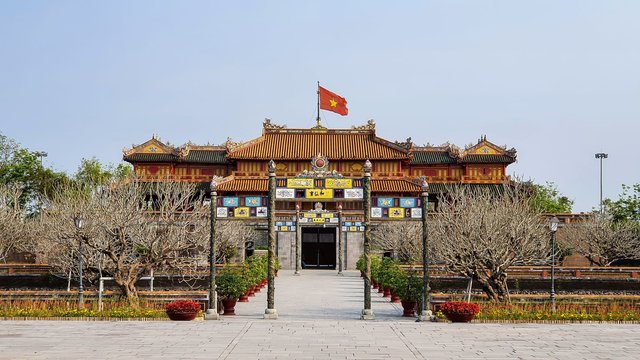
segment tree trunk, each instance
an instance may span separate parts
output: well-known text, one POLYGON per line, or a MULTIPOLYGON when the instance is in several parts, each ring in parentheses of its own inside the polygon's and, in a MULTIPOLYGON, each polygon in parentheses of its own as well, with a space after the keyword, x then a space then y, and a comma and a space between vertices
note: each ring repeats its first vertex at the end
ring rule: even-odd
POLYGON ((505 302, 510 302, 510 299, 507 286, 507 273, 495 273, 490 276, 483 275, 479 275, 475 276, 476 281, 477 281, 482 285, 483 291, 487 296, 490 301, 505 302))
POLYGON ((133 276, 134 275, 130 273, 124 276, 120 275, 113 276, 117 285, 120 287, 122 296, 126 298, 131 306, 137 306, 138 302, 138 292, 136 287, 136 283, 139 277, 133 276))

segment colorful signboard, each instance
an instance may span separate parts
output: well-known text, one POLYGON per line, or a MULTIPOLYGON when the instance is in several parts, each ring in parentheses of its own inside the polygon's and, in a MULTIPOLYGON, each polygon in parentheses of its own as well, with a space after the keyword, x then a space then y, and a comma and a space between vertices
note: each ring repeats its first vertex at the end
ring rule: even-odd
POLYGON ((280 200, 293 199, 306 199, 315 200, 320 199, 324 200, 335 199, 363 199, 363 178, 321 177, 297 177, 295 178, 276 178, 276 199, 280 200))
POLYGON ((262 198, 258 196, 249 196, 245 197, 245 206, 252 207, 258 207, 262 205, 262 198))
POLYGON ((377 206, 380 207, 392 207, 394 204, 394 199, 390 197, 381 197, 377 198, 377 206))
POLYGON ((295 199, 295 191, 294 189, 282 188, 277 188, 276 191, 276 199, 295 199))
POLYGON ((330 199, 334 198, 334 190, 332 189, 321 189, 316 188, 312 189, 306 189, 305 192, 305 198, 310 199, 330 199))
POLYGON ((314 179, 310 178, 288 178, 286 182, 287 184, 287 188, 300 189, 313 188, 314 186, 314 179))
POLYGON ((329 189, 351 189, 353 186, 353 180, 351 179, 341 178, 335 179, 331 178, 327 178, 326 180, 325 178, 325 187, 329 189))
POLYGON ((239 198, 237 197, 223 197, 223 206, 228 207, 234 207, 239 206, 239 198))

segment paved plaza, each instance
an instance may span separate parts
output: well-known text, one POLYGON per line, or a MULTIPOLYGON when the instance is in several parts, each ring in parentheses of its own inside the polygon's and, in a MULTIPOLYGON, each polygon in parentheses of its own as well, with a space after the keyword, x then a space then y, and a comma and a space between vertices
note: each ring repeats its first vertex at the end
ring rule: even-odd
POLYGON ((360 321, 359 316, 362 306, 362 282, 356 272, 346 272, 344 276, 336 276, 335 271, 303 271, 301 276, 293 276, 290 271, 281 271, 276 283, 276 306, 279 320, 263 320, 262 315, 266 306, 266 290, 262 291, 248 303, 239 303, 236 308, 237 316, 214 321, 171 322, 165 321, 0 321, 0 359, 132 359, 151 358, 174 359, 561 359, 640 359, 640 325, 594 324, 483 324, 417 323, 410 319, 400 317, 401 309, 374 292, 372 298, 376 321, 360 321))

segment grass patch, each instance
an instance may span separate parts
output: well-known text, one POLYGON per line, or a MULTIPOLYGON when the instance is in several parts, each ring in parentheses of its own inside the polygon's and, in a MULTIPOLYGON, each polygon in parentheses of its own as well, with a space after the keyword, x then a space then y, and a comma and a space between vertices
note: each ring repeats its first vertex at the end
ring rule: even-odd
POLYGON ((16 299, 14 300, 4 300, 0 301, 0 317, 9 318, 113 318, 117 319, 132 318, 148 318, 155 319, 168 318, 164 309, 164 303, 160 302, 144 301, 140 301, 137 307, 130 306, 128 302, 112 300, 103 301, 103 309, 99 311, 97 301, 88 301, 84 303, 84 307, 78 308, 77 301, 71 300, 30 300, 16 299))
POLYGON ((480 321, 485 320, 541 321, 543 320, 552 321, 574 321, 579 322, 584 321, 603 322, 632 321, 640 321, 640 303, 630 302, 600 302, 594 303, 572 302, 557 302, 555 313, 550 303, 534 303, 528 302, 505 304, 484 302, 486 303, 479 303, 481 311, 475 318, 480 321))

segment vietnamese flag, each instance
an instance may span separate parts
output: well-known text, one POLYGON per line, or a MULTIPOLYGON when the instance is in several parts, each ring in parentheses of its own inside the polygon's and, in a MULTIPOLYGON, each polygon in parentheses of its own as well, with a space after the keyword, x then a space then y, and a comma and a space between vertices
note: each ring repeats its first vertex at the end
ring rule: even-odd
POLYGON ((347 103, 346 99, 320 86, 319 85, 320 107, 321 109, 331 111, 339 114, 344 116, 348 114, 347 103))

